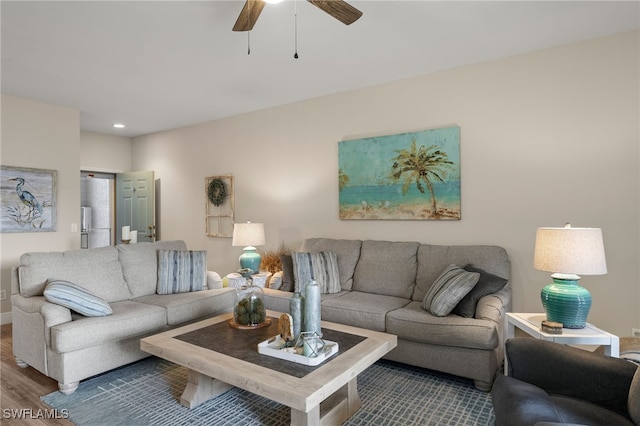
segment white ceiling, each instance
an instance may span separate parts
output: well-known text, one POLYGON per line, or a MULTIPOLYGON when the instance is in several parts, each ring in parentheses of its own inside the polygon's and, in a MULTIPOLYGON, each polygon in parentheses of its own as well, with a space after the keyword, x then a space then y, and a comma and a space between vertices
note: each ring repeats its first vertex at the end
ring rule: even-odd
POLYGON ((230 31, 245 1, 1 1, 1 65, 2 93, 80 109, 82 130, 134 136, 175 128, 316 97, 346 91, 640 28, 640 1, 393 1, 353 0, 348 2, 363 12, 362 18, 348 27, 303 0, 266 6, 250 36, 251 55, 247 55, 248 34, 230 31), (295 46, 294 15, 297 8, 299 60, 293 58, 295 46), (127 127, 121 131, 111 128, 114 122, 124 122, 127 127))

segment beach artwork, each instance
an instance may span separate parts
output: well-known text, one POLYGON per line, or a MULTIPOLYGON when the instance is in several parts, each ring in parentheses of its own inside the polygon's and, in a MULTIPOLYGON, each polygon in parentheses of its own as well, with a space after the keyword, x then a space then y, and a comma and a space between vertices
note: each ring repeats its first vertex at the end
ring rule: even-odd
POLYGON ((12 167, 8 166, 0 166, 0 232, 6 233, 15 232, 51 232, 56 231, 56 171, 52 170, 12 167))
POLYGON ((458 125, 440 128, 383 136, 339 141, 339 218, 347 220, 461 220, 460 161, 460 129, 458 125))

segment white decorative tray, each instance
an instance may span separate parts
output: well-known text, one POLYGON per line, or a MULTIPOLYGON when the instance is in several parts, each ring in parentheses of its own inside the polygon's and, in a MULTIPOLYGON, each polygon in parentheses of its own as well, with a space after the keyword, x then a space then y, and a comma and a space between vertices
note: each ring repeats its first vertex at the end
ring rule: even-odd
POLYGON ((269 339, 258 344, 258 352, 265 355, 310 366, 315 366, 320 364, 339 351, 339 346, 337 342, 326 340, 324 340, 325 346, 316 357, 310 357, 291 352, 283 349, 283 340, 277 335, 276 337, 269 339))

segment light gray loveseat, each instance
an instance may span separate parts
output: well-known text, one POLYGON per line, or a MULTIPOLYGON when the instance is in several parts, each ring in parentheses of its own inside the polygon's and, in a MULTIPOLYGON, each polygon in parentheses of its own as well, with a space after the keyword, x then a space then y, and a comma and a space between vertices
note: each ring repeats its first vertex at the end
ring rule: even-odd
MULTIPOLYGON (((325 320, 394 334, 398 336, 398 346, 384 358, 472 379, 477 388, 488 391, 504 359, 503 346, 504 339, 503 324, 505 313, 511 306, 511 286, 509 281, 499 292, 479 298, 473 317, 464 317, 452 313, 442 317, 434 316, 422 307, 423 300, 432 284, 449 264, 454 264, 462 267, 469 265, 508 280, 510 276, 510 262, 506 252, 502 247, 484 245, 452 246, 422 244, 415 242, 366 241, 313 238, 304 241, 300 252, 336 252, 340 279, 341 292, 322 295, 321 316, 325 320)), ((265 288, 265 305, 270 309, 288 313, 291 292, 265 288)))
POLYGON ((13 350, 18 364, 24 367, 29 365, 58 381, 62 393, 73 393, 81 380, 149 356, 138 347, 140 338, 199 319, 231 311, 234 301, 235 290, 222 287, 222 282, 217 274, 211 274, 206 290, 172 294, 156 294, 158 278, 158 250, 187 250, 184 241, 160 241, 153 243, 142 243, 63 252, 39 253, 27 253, 21 256, 20 266, 12 269, 12 294, 13 350), (49 279, 65 280, 83 287, 109 303, 113 313, 107 316, 89 317, 80 315, 63 306, 48 302, 42 294, 49 279))

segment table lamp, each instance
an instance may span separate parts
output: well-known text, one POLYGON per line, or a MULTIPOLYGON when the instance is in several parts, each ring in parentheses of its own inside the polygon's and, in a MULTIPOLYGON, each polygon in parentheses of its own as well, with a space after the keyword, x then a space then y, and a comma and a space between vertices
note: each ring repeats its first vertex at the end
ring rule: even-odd
POLYGON ((588 290, 578 285, 579 275, 601 275, 607 273, 607 269, 601 228, 572 228, 570 223, 561 228, 543 227, 537 229, 534 256, 534 268, 541 271, 553 272, 552 276, 553 283, 544 287, 541 293, 542 303, 546 313, 547 320, 564 324, 562 328, 577 329, 584 328, 591 304, 591 296, 588 290))
POLYGON ((234 246, 245 246, 239 258, 240 265, 242 269, 248 268, 258 273, 261 261, 261 256, 257 251, 255 246, 264 245, 265 241, 264 227, 262 223, 254 223, 249 222, 245 223, 238 223, 234 224, 232 244, 234 246))

